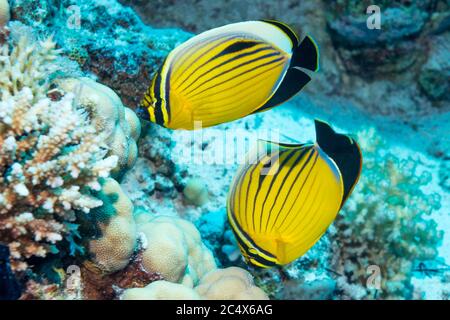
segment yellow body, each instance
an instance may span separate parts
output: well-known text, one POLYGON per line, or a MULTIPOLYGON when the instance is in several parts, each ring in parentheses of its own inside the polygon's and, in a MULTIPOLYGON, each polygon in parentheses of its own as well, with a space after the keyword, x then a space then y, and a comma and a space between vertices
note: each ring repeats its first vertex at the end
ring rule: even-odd
MULTIPOLYGON (((275 95, 291 65, 291 60, 294 50, 298 49, 298 39, 294 32, 282 23, 276 22, 248 21, 229 25, 210 30, 194 37, 173 50, 167 57, 160 70, 156 73, 148 90, 141 104, 148 120, 172 129, 193 129, 211 126, 235 120, 259 111, 260 108, 269 109, 275 105, 264 105, 275 95)), ((297 87, 300 82, 306 84, 311 78, 307 77, 294 82, 297 87)), ((317 47, 310 50, 317 55, 317 47)), ((299 89, 286 95, 293 96, 299 89)), ((312 68, 316 68, 318 61, 315 61, 312 68)))
POLYGON ((232 184, 228 201, 228 212, 229 220, 238 240, 242 253, 248 262, 261 267, 269 267, 273 265, 283 265, 291 262, 302 255, 315 244, 335 218, 340 208, 344 191, 342 178, 334 161, 325 154, 318 145, 306 145, 298 147, 279 146, 272 144, 272 149, 276 153, 258 155, 256 163, 251 163, 242 167, 232 184), (277 164, 271 166, 267 175, 261 175, 270 161, 277 164))

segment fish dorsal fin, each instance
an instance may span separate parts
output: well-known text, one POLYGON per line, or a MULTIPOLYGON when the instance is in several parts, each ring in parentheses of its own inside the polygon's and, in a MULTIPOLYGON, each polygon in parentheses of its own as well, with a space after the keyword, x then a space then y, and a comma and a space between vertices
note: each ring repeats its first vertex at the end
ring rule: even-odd
POLYGON ((317 143, 324 152, 335 162, 338 167, 342 177, 344 186, 344 192, 341 207, 352 191, 358 180, 361 172, 362 160, 362 154, 356 141, 348 135, 340 134, 336 133, 328 123, 316 119, 315 122, 316 135, 317 143))
POLYGON ((293 49, 294 47, 295 49, 298 45, 299 41, 297 34, 291 29, 291 27, 284 23, 274 20, 263 19, 262 21, 270 24, 275 26, 287 35, 291 41, 293 49))
POLYGON ((299 46, 293 49, 293 52, 290 65, 284 77, 272 97, 262 106, 252 113, 255 113, 267 110, 287 101, 302 89, 312 78, 304 71, 301 69, 306 69, 314 72, 318 71, 319 65, 319 51, 317 46, 310 36, 306 36, 299 46))

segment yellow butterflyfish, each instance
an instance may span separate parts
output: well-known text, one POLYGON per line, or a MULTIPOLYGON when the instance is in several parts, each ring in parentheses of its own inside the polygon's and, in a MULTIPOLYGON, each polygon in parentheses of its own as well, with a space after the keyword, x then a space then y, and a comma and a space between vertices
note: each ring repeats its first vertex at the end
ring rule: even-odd
POLYGON ((208 127, 242 118, 250 114, 267 110, 288 100, 303 88, 311 79, 308 73, 317 71, 319 64, 319 54, 317 46, 309 35, 300 42, 295 32, 286 24, 276 21, 262 20, 264 21, 249 21, 231 24, 210 30, 197 35, 177 47, 169 53, 160 69, 156 73, 137 111, 140 117, 171 129, 194 129, 198 127, 208 127))
POLYGON ((286 144, 270 142, 263 142, 265 147, 250 153, 245 164, 239 169, 230 187, 227 203, 228 219, 246 262, 253 265, 267 268, 278 265, 285 265, 297 259, 309 250, 320 238, 334 220, 342 206, 351 193, 360 176, 362 161, 362 157, 358 144, 352 137, 336 133, 326 122, 315 120, 316 144, 286 144))

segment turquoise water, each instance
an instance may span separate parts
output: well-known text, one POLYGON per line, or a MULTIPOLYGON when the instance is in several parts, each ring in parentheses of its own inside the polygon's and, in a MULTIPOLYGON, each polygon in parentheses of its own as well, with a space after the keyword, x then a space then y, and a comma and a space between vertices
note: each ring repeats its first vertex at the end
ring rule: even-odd
POLYGON ((379 15, 376 7, 367 12, 368 3, 361 2, 269 1, 161 1, 11 0, 0 2, 0 219, 0 299, 279 299, 448 299, 450 291, 449 102, 449 6, 446 2, 405 4, 401 1, 380 2, 379 15), (135 113, 155 73, 172 50, 200 32, 235 22, 267 18, 287 22, 301 37, 312 36, 320 49, 320 70, 312 75, 312 81, 291 100, 270 110, 197 131, 172 130, 138 118, 135 113), (314 118, 326 121, 337 131, 351 135, 359 144, 364 161, 359 182, 331 225, 313 247, 290 264, 263 270, 245 263, 227 216, 227 199, 233 177, 259 138, 289 143, 315 142, 314 118))

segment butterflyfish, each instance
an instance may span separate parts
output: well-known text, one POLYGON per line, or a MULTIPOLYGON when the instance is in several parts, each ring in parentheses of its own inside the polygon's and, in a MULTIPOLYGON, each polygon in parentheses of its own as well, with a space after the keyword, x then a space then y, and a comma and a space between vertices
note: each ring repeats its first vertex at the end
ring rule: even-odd
POLYGON ((317 46, 311 37, 307 36, 300 42, 298 35, 286 24, 276 21, 262 20, 264 21, 248 21, 231 24, 209 30, 191 38, 171 51, 153 78, 137 112, 140 117, 168 128, 193 130, 199 127, 204 128, 232 121, 254 113, 270 109, 288 100, 303 88, 311 79, 309 73, 317 72, 319 65, 319 52, 317 46))
POLYGON ((306 253, 321 237, 335 218, 356 184, 360 176, 362 161, 360 149, 355 139, 347 135, 336 133, 326 122, 315 120, 316 143, 296 144, 287 144, 265 141, 260 149, 250 153, 245 164, 240 167, 231 184, 227 201, 227 216, 243 256, 247 263, 256 266, 266 268, 290 263, 306 253))

